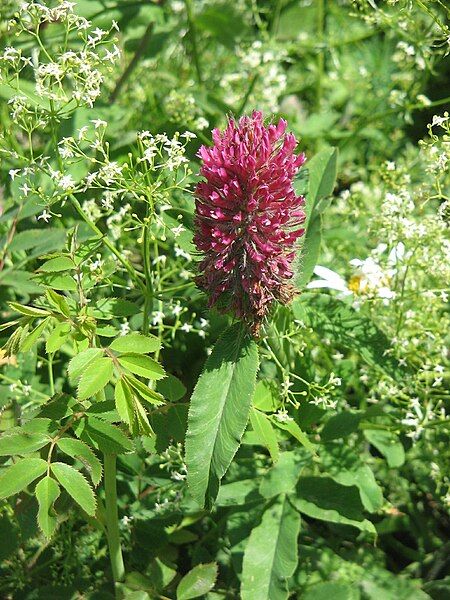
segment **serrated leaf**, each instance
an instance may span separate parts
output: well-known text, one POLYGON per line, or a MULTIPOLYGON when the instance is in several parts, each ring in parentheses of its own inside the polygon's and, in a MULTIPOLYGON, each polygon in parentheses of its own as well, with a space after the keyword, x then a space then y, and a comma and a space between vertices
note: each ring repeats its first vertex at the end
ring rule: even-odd
POLYGON ((214 563, 202 564, 197 565, 182 578, 177 587, 177 600, 190 600, 207 594, 214 586, 217 576, 217 564, 213 562, 214 563))
POLYGON ((118 380, 115 387, 115 405, 121 419, 131 427, 134 420, 134 407, 132 394, 130 388, 121 376, 118 380))
POLYGON ((160 340, 156 336, 150 335, 145 336, 139 333, 132 333, 116 338, 110 345, 111 349, 117 352, 124 353, 145 354, 157 351, 161 346, 160 340))
POLYGON ((88 471, 94 485, 98 485, 101 480, 102 474, 102 466, 99 460, 92 450, 83 441, 76 439, 67 437, 63 437, 57 441, 57 445, 60 450, 66 454, 80 461, 88 471))
POLYGON ((247 333, 242 325, 238 323, 230 327, 217 342, 198 381, 191 398, 186 439, 186 460, 188 471, 188 483, 191 495, 203 507, 206 498, 215 498, 220 480, 227 470, 238 448, 247 424, 259 363, 257 346, 247 333))
POLYGON ((6 498, 23 490, 47 470, 47 463, 44 459, 28 457, 20 460, 16 463, 0 471, 0 499, 6 498))
POLYGON ((99 348, 88 348, 71 359, 68 366, 68 374, 70 378, 75 380, 79 378, 83 372, 87 367, 93 360, 102 356, 103 354, 103 349, 99 348))
POLYGON ((36 485, 35 492, 39 507, 37 518, 39 527, 47 538, 51 538, 57 526, 57 518, 54 512, 53 506, 60 493, 60 489, 55 479, 49 476, 46 476, 36 485))
POLYGON ((96 510, 96 501, 94 493, 91 487, 84 476, 74 468, 64 463, 55 462, 51 464, 52 472, 61 485, 73 499, 88 515, 93 516, 96 510))
POLYGON ((31 350, 36 343, 37 343, 44 331, 48 325, 51 319, 50 316, 42 321, 39 325, 32 330, 20 345, 20 352, 25 353, 31 350))
POLYGON ((48 289, 46 292, 46 297, 49 303, 61 314, 67 317, 71 316, 70 315, 70 308, 66 299, 64 296, 59 294, 52 289, 48 289))
POLYGON ((136 354, 127 353, 119 356, 117 360, 121 366, 135 374, 153 380, 157 380, 165 377, 165 371, 161 365, 153 359, 147 356, 136 354))
POLYGON ((133 445, 130 439, 126 437, 124 433, 119 428, 96 417, 90 416, 87 418, 81 419, 74 428, 75 434, 83 441, 104 453, 115 454, 121 454, 129 452, 133 450, 133 445))
POLYGON ((79 381, 77 394, 78 400, 83 400, 94 396, 106 386, 112 377, 113 373, 113 362, 111 358, 104 357, 100 358, 97 358, 88 364, 81 376, 79 381))
POLYGON ((140 397, 150 403, 156 406, 160 406, 163 402, 164 398, 157 392, 150 388, 145 384, 134 377, 135 376, 127 375, 123 377, 129 386, 131 386, 140 397))
POLYGON ((253 408, 250 413, 250 420, 254 431, 260 444, 267 448, 269 452, 273 462, 277 462, 279 455, 279 448, 276 434, 268 417, 263 413, 253 408))
POLYGON ((61 348, 64 343, 70 338, 71 327, 69 323, 59 323, 53 330, 49 336, 46 343, 46 351, 48 354, 52 354, 61 348))
POLYGON ((241 591, 241 600, 286 600, 289 594, 287 582, 294 572, 297 565, 297 539, 300 528, 300 516, 290 503, 285 495, 282 495, 264 510, 260 525, 256 526, 252 531, 245 550, 243 561, 241 591))
POLYGON ((27 306, 20 304, 16 302, 8 302, 8 305, 15 311, 26 316, 39 317, 47 316, 50 314, 49 311, 39 308, 31 306, 27 306))
POLYGON ((0 456, 10 456, 28 454, 38 450, 50 442, 50 437, 47 435, 39 433, 32 433, 24 431, 22 428, 14 428, 0 435, 0 456))

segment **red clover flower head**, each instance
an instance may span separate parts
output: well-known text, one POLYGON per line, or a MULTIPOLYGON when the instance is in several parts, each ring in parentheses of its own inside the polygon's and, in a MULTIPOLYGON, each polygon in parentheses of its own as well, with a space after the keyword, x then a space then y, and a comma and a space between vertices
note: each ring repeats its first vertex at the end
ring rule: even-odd
POLYGON ((293 275, 292 264, 295 254, 295 243, 305 230, 301 226, 305 219, 304 198, 295 194, 292 181, 305 160, 304 154, 293 154, 297 144, 296 136, 286 132, 287 122, 282 119, 276 124, 264 125, 262 112, 255 111, 251 116, 245 116, 236 121, 230 120, 225 131, 213 130, 213 147, 201 146, 198 155, 202 160, 200 174, 205 178, 196 187, 195 243, 202 256, 196 283, 209 295, 209 304, 224 312, 228 310, 248 324, 253 333, 257 335, 262 321, 267 314, 273 301, 287 303, 294 296, 294 287, 288 283, 293 275))

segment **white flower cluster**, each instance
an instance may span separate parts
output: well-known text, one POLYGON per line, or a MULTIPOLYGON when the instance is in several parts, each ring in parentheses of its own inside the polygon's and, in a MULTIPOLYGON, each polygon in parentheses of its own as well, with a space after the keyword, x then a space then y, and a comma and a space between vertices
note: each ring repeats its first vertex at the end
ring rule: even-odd
POLYGON ((286 75, 280 63, 287 57, 286 50, 274 47, 266 46, 259 40, 255 40, 251 46, 239 46, 236 50, 236 55, 239 60, 239 69, 231 73, 226 73, 222 76, 221 81, 227 103, 233 106, 238 106, 253 80, 253 85, 248 98, 248 106, 257 105, 262 111, 273 112, 278 110, 280 96, 285 92, 287 81, 286 75))
MULTIPOLYGON (((23 2, 11 27, 17 35, 32 37, 38 44, 38 52, 28 56, 24 55, 24 51, 8 47, 0 58, 0 79, 14 86, 20 72, 26 68, 33 69, 36 93, 40 98, 56 103, 56 106, 50 107, 53 113, 74 100, 77 105, 92 106, 100 94, 105 72, 120 58, 120 51, 111 39, 111 32, 118 29, 115 21, 108 31, 98 28, 92 29, 90 22, 74 13, 75 3, 64 0, 52 8, 36 2, 23 2), (40 37, 40 29, 44 24, 47 29, 56 23, 65 28, 64 41, 55 53, 50 45, 46 44, 40 37), (80 42, 76 50, 68 47, 68 40, 74 33, 78 36, 80 42)), ((25 106, 32 107, 36 103, 25 97, 25 106)), ((17 105, 13 110, 18 111, 17 105)))
POLYGON ((166 98, 164 103, 165 109, 171 121, 185 124, 187 126, 196 130, 202 130, 207 128, 209 124, 208 120, 203 115, 193 95, 186 89, 181 90, 177 89, 171 91, 166 98))

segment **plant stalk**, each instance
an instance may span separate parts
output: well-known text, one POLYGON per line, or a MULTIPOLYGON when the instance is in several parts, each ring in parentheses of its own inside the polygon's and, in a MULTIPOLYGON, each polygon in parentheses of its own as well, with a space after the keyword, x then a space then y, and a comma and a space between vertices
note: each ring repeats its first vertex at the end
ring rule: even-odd
POLYGON ((120 538, 117 502, 116 473, 116 455, 104 453, 104 475, 105 497, 106 527, 111 566, 115 585, 124 580, 125 574, 120 538))

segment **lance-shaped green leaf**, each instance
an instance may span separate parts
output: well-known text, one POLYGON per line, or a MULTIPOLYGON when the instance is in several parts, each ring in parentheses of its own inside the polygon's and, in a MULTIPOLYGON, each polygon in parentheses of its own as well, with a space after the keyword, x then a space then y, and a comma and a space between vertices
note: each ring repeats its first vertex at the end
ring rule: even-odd
POLYGON ((88 471, 94 485, 98 485, 102 476, 102 467, 100 461, 94 453, 89 447, 89 446, 80 440, 68 437, 63 437, 58 440, 57 443, 58 448, 64 453, 80 461, 88 471))
POLYGON ((275 431, 268 417, 263 413, 253 408, 250 413, 250 421, 259 443, 267 448, 274 463, 279 459, 279 449, 278 442, 275 431))
POLYGON ((152 335, 144 335, 134 332, 117 338, 109 345, 111 349, 117 352, 124 353, 129 353, 144 354, 157 351, 161 345, 160 339, 152 335))
MULTIPOLYGON (((121 429, 101 419, 89 415, 89 417, 80 419, 74 426, 74 431, 77 436, 84 441, 95 448, 105 453, 116 454, 121 454, 129 452, 133 450, 133 445, 130 439, 125 436, 121 429)), ((97 403, 92 406, 96 407, 97 403)))
POLYGON ((71 329, 70 324, 64 322, 56 325, 56 326, 51 333, 48 338, 46 344, 46 351, 49 355, 53 353, 60 349, 63 345, 69 338, 70 333, 71 329))
POLYGON ((57 482, 49 476, 45 476, 36 486, 35 492, 39 507, 37 518, 39 526, 46 537, 50 538, 53 534, 57 526, 57 518, 55 514, 53 506, 60 493, 60 489, 57 482))
POLYGON ((161 365, 153 359, 147 356, 133 353, 128 353, 120 356, 118 360, 121 366, 137 375, 145 377, 148 379, 157 380, 165 377, 165 372, 161 365))
POLYGON ((186 439, 186 460, 188 471, 188 483, 191 494, 198 503, 203 506, 206 499, 214 499, 217 493, 220 480, 227 470, 238 448, 247 424, 259 363, 257 346, 247 333, 242 325, 238 323, 230 327, 217 342, 198 381, 191 398, 186 439))
POLYGON ((207 594, 214 586, 217 575, 217 564, 213 562, 214 563, 200 564, 196 566, 183 577, 179 583, 177 589, 177 600, 191 600, 207 594))
MULTIPOLYGON (((336 179, 338 150, 332 147, 324 149, 307 162, 308 178, 308 188, 305 207, 306 219, 304 224, 305 232, 298 259, 296 261, 296 269, 295 284, 301 290, 310 280, 320 252, 322 221, 322 214, 328 203, 325 199, 332 193, 336 179)), ((298 187, 297 182, 295 182, 296 190, 298 187)))
POLYGON ((8 302, 8 305, 15 311, 26 316, 37 317, 44 317, 50 315, 49 311, 45 310, 46 309, 39 308, 32 306, 28 306, 15 302, 8 302))
POLYGON ((103 353, 103 349, 99 348, 89 348, 74 356, 70 361, 68 367, 68 374, 71 379, 75 380, 79 378, 90 363, 95 359, 101 357, 103 353))
POLYGON ((0 435, 0 456, 10 456, 27 454, 38 450, 50 442, 50 437, 44 433, 34 433, 25 431, 21 428, 14 428, 0 435))
POLYGON ((0 472, 0 500, 20 492, 24 489, 47 470, 47 462, 39 458, 27 457, 8 467, 0 472))
POLYGON ((254 528, 248 540, 244 555, 242 575, 241 594, 242 600, 286 600, 289 594, 287 583, 288 578, 292 576, 297 564, 297 539, 300 528, 300 515, 292 506, 284 494, 279 497, 265 509, 260 524, 254 528))
POLYGON ((300 512, 310 517, 334 523, 349 525, 370 533, 376 533, 375 527, 369 520, 365 519, 363 513, 364 507, 361 500, 358 488, 354 486, 347 486, 341 485, 329 477, 309 477, 301 477, 297 487, 296 494, 290 498, 300 512))
POLYGON ((20 352, 25 353, 32 349, 32 348, 38 341, 44 331, 48 325, 51 319, 52 318, 48 317, 45 319, 31 331, 29 335, 21 342, 20 348, 20 352))
POLYGON ((106 386, 113 374, 113 363, 111 358, 101 357, 103 358, 98 358, 89 363, 80 378, 78 386, 78 399, 83 400, 94 396, 106 386))
POLYGON ((64 463, 56 462, 51 465, 52 471, 58 481, 67 492, 75 501, 88 515, 92 516, 95 514, 96 506, 95 496, 92 489, 83 475, 73 467, 64 463))

